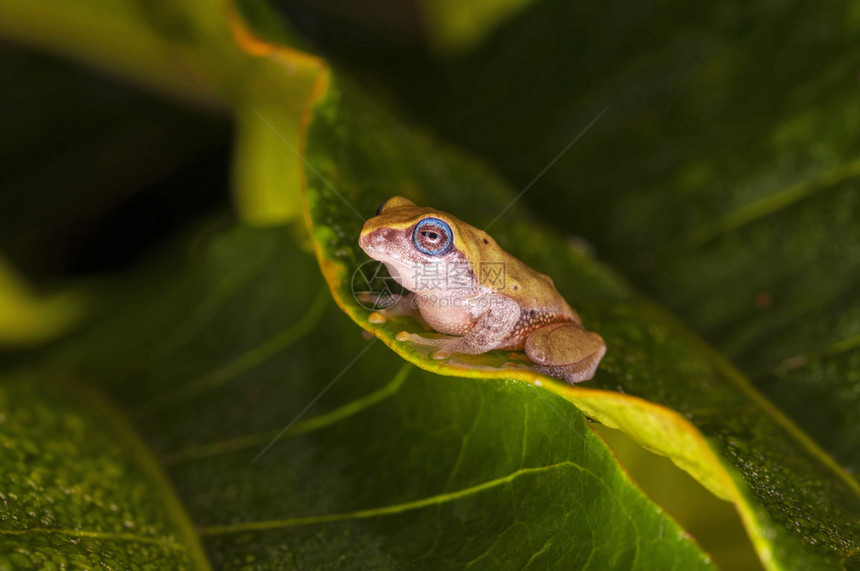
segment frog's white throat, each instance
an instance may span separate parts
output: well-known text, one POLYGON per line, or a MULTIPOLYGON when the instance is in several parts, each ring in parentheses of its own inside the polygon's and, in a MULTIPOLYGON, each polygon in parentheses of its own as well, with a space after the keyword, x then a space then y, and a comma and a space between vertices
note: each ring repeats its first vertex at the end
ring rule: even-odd
POLYGON ((419 292, 420 290, 422 270, 423 266, 419 264, 412 264, 389 260, 382 260, 392 278, 402 287, 410 291, 419 292))

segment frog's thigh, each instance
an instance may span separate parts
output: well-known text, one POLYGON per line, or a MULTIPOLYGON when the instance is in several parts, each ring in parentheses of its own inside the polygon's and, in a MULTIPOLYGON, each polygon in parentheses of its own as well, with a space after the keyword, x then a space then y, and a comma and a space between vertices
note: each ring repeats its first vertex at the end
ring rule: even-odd
POLYGON ((528 336, 525 343, 526 356, 538 365, 536 369, 542 373, 561 378, 571 383, 581 382, 592 378, 597 367, 606 350, 605 342, 598 334, 591 332, 571 323, 557 323, 537 329, 528 336))
POLYGON ((489 307, 469 332, 465 336, 453 338, 450 342, 443 345, 437 356, 441 358, 445 353, 482 354, 499 347, 514 329, 520 317, 521 310, 519 304, 509 297, 501 295, 484 297, 482 301, 489 307))

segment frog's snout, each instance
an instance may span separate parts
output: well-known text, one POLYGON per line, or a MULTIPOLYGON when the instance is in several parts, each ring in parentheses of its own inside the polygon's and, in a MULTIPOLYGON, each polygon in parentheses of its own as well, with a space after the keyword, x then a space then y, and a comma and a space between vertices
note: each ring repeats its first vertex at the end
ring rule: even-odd
POLYGON ((397 232, 391 228, 383 227, 368 231, 362 231, 359 238, 359 245, 365 252, 369 253, 373 250, 377 250, 384 245, 391 242, 397 232))
POLYGON ((369 231, 363 231, 360 236, 360 244, 367 244, 368 245, 379 244, 391 241, 396 233, 396 231, 390 228, 382 227, 369 231))

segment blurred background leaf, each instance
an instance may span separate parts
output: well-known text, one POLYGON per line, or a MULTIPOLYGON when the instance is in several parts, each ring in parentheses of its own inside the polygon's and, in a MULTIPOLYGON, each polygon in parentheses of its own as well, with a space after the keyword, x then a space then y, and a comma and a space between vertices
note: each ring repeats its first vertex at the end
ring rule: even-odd
POLYGON ((7 48, 0 55, 5 82, 0 87, 5 137, 0 142, 0 235, 4 252, 15 265, 33 279, 81 274, 132 263, 134 249, 143 250, 152 237, 186 225, 190 220, 226 203, 227 190, 224 158, 229 152, 229 129, 222 117, 169 103, 44 56, 7 48), (170 187, 186 188, 181 193, 170 187))

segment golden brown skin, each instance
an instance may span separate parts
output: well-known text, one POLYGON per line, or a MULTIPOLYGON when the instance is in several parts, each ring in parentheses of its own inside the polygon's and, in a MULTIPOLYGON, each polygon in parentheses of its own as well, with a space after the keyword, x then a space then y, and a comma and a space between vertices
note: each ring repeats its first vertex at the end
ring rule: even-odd
POLYGON ((446 213, 416 205, 403 197, 393 197, 381 207, 378 215, 365 223, 359 241, 360 246, 371 257, 385 264, 394 279, 412 293, 400 300, 397 306, 374 315, 373 319, 379 320, 391 315, 417 311, 429 327, 450 337, 432 339, 404 332, 397 339, 439 347, 432 357, 442 359, 453 353, 481 354, 494 349, 524 350, 537 371, 574 383, 591 379, 607 347, 600 336, 583 328, 580 318, 556 290, 551 278, 534 270, 506 252, 486 233, 446 213))

